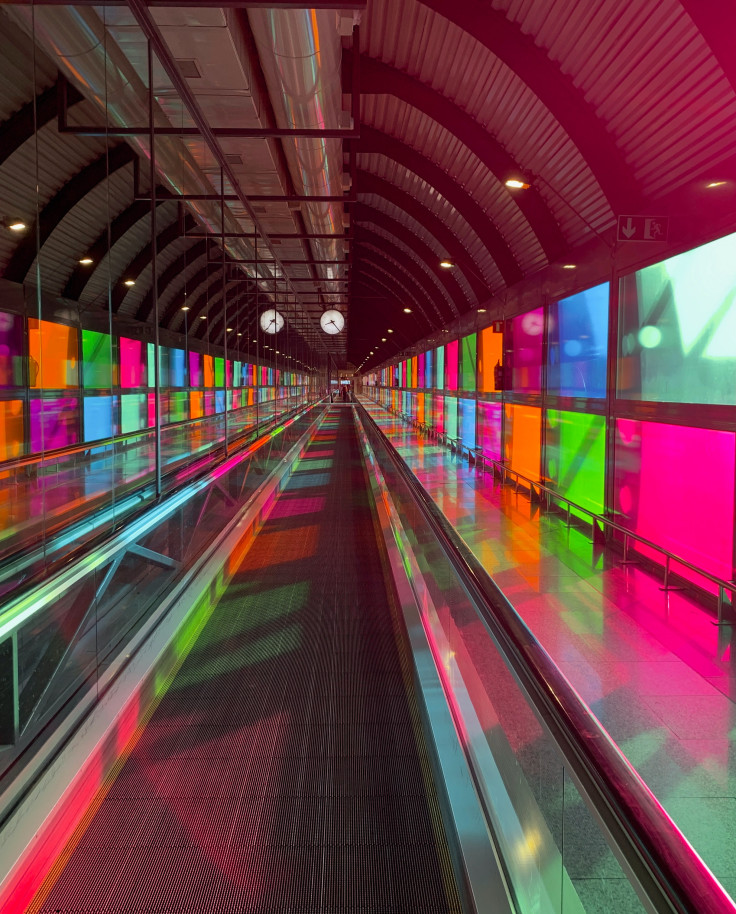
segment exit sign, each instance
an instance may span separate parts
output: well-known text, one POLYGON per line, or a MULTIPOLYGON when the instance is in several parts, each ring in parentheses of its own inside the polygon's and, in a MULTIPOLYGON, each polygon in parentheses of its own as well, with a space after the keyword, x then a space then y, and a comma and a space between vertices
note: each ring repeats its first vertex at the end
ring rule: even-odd
POLYGON ((617 236, 617 241, 668 241, 668 217, 623 215, 618 217, 617 236))

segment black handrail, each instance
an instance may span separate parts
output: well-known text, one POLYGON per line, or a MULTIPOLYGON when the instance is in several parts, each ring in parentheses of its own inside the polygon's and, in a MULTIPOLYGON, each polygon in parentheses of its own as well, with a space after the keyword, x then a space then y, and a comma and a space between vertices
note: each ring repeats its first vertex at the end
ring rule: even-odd
POLYGON ((565 760, 643 892, 656 911, 671 911, 680 914, 733 914, 736 906, 659 803, 657 799, 581 699, 484 568, 450 524, 361 403, 360 413, 365 425, 383 447, 442 546, 457 575, 514 675, 527 693, 538 715, 543 719, 565 760))

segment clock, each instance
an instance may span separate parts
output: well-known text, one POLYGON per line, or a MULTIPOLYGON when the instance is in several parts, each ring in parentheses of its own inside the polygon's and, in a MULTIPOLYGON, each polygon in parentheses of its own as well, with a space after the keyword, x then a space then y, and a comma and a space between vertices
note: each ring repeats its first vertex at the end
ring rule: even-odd
POLYGON ((320 324, 324 332, 333 335, 338 333, 343 329, 345 321, 343 314, 336 309, 331 309, 324 312, 320 318, 320 324))
POLYGON ((270 334, 275 334, 279 332, 284 325, 284 318, 281 313, 274 309, 270 309, 263 312, 260 317, 260 326, 263 331, 270 334))

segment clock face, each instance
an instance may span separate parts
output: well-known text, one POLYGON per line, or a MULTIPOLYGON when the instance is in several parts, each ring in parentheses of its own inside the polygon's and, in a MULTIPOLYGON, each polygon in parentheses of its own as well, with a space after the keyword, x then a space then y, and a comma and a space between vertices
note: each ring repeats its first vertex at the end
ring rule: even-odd
POLYGON ((324 332, 333 335, 338 333, 344 328, 344 317, 342 313, 336 310, 332 309, 324 312, 320 318, 320 324, 324 332))
POLYGON ((279 332, 284 325, 284 319, 280 312, 274 309, 270 309, 263 312, 260 317, 260 326, 263 331, 270 334, 275 334, 279 332))

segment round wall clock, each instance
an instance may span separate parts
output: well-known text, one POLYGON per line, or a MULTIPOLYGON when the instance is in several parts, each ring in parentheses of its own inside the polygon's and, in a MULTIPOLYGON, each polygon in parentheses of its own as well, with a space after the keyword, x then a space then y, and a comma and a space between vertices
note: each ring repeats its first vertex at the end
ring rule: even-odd
POLYGON ((260 326, 263 331, 270 334, 275 334, 279 332, 284 325, 284 318, 281 313, 274 309, 269 309, 261 313, 260 320, 260 326))
POLYGON ((331 309, 324 312, 320 318, 320 324, 324 332, 333 335, 338 333, 343 329, 345 321, 343 314, 335 309, 331 309))

